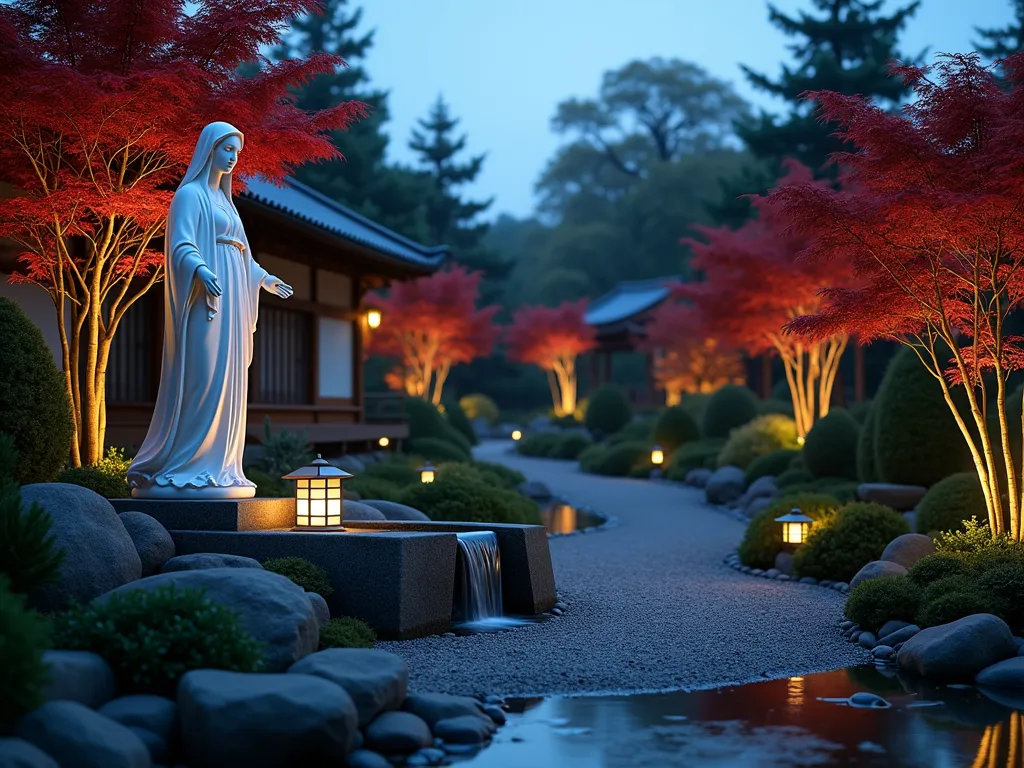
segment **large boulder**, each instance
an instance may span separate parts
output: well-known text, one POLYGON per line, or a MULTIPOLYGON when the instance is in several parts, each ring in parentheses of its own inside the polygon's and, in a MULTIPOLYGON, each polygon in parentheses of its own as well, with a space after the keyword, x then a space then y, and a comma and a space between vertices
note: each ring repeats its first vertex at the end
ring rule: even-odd
POLYGON ((924 629, 906 641, 900 650, 897 659, 899 666, 928 679, 956 681, 972 681, 980 671, 998 662, 1016 656, 1016 645, 1011 631, 1003 620, 991 614, 975 614, 947 624, 924 629))
POLYGON ((863 566, 850 581, 849 584, 851 589, 863 582, 879 578, 883 578, 903 575, 907 574, 907 568, 897 563, 884 560, 870 562, 863 566))
POLYGON ((97 654, 85 651, 51 650, 43 652, 43 660, 47 667, 49 683, 43 697, 48 701, 61 700, 75 701, 92 709, 96 709, 115 697, 116 688, 115 677, 109 664, 97 654))
POLYGON ((400 711, 388 711, 380 714, 364 729, 366 746, 373 750, 386 753, 410 753, 433 744, 433 737, 427 723, 412 713, 400 711))
POLYGON ((179 729, 177 704, 173 700, 159 696, 147 694, 137 694, 114 699, 106 704, 98 710, 100 714, 129 728, 147 745, 154 762, 161 761, 177 749, 179 729))
POLYGON ((297 674, 250 674, 213 670, 196 670, 186 673, 179 684, 178 701, 182 737, 190 766, 194 768, 222 768, 227 765, 254 768, 306 765, 342 765, 353 744, 357 728, 356 710, 352 700, 342 688, 322 678, 297 674))
POLYGON ((737 504, 738 507, 746 509, 752 501, 756 499, 765 498, 772 499, 778 495, 779 491, 776 480, 773 476, 763 476, 756 479, 747 489, 737 504))
POLYGON ((74 603, 88 602, 99 595, 142 577, 142 564, 131 537, 112 506, 106 499, 91 490, 75 485, 60 483, 44 483, 24 486, 21 490, 24 509, 35 501, 48 512, 52 521, 51 531, 58 549, 63 549, 65 554, 57 581, 40 587, 33 595, 33 605, 43 612, 56 612, 74 603))
POLYGON ((718 469, 709 477, 705 486, 706 500, 712 504, 728 504, 740 498, 743 494, 746 488, 744 471, 738 467, 727 466, 718 469))
POLYGON ((484 719, 473 715, 464 715, 438 721, 433 727, 434 735, 448 743, 461 744, 481 744, 490 738, 497 728, 493 721, 484 719))
POLYGON ((996 663, 984 669, 976 675, 974 682, 980 686, 988 686, 1002 688, 1024 689, 1024 657, 1017 656, 996 663))
POLYGON ((920 560, 936 551, 936 547, 934 541, 931 537, 917 533, 909 533, 898 536, 887 545, 881 556, 880 560, 896 563, 908 569, 920 560))
POLYGON ((386 519, 384 514, 379 510, 360 501, 346 501, 343 506, 343 519, 353 521, 383 521, 386 519))
MULTIPOLYGON (((375 509, 381 512, 386 520, 399 521, 411 521, 416 522, 429 521, 430 519, 426 514, 412 507, 394 502, 383 500, 365 500, 360 503, 375 509)), ((348 505, 346 505, 346 517, 347 515, 347 509, 348 505)))
POLYGON ((877 503, 901 511, 908 511, 914 509, 924 496, 927 489, 921 486, 892 484, 888 483, 864 483, 858 486, 857 494, 860 501, 877 503))
POLYGON ((426 693, 424 694, 411 694, 404 702, 403 709, 419 716, 432 728, 438 721, 463 716, 476 716, 490 720, 484 709, 484 705, 476 699, 470 697, 437 693, 426 693))
POLYGON ((194 553, 173 557, 166 561, 161 569, 161 573, 169 573, 197 570, 234 568, 255 569, 264 568, 258 561, 252 558, 237 555, 216 553, 194 553))
POLYGON ((54 759, 34 745, 23 739, 11 737, 0 737, 0 768, 60 768, 59 764, 54 759))
MULTIPOLYGON (((313 608, 304 590, 285 577, 261 568, 215 568, 166 573, 145 578, 119 588, 108 594, 125 594, 138 589, 156 589, 171 584, 179 588, 204 589, 210 599, 239 613, 244 626, 254 639, 265 645, 266 672, 283 672, 296 661, 315 651, 319 643, 319 625, 313 608)), ((105 600, 110 595, 104 595, 98 600, 105 600)))
POLYGON ((159 573, 166 562, 175 556, 175 545, 169 533, 159 521, 147 514, 135 511, 128 511, 120 514, 119 518, 132 540, 141 560, 143 577, 159 573))
POLYGON ((409 673, 407 663, 401 656, 380 650, 364 649, 331 648, 308 656, 294 664, 288 672, 310 675, 324 678, 344 688, 354 701, 358 714, 359 726, 364 726, 385 710, 400 708, 406 697, 409 673))
POLYGON ((60 765, 81 768, 150 768, 152 764, 148 749, 141 739, 127 727, 101 715, 80 703, 69 701, 51 701, 32 711, 21 720, 16 729, 17 736, 31 743, 56 760, 60 765))
POLYGON ((685 476, 684 481, 684 485, 700 488, 705 488, 708 481, 714 473, 713 470, 705 468, 696 468, 688 471, 685 476))

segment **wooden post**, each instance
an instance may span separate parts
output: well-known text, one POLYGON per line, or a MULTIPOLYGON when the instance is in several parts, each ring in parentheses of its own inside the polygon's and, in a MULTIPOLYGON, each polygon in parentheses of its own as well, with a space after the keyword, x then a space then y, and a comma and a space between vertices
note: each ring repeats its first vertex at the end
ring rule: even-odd
POLYGON ((763 399, 771 399, 773 387, 772 376, 772 358, 767 354, 761 355, 761 395, 763 399))

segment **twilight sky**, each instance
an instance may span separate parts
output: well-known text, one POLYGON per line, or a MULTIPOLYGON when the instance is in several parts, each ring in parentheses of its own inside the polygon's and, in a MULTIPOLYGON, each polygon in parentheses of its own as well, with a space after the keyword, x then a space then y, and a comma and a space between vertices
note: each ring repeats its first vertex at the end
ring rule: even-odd
MULTIPOLYGON (((548 126, 558 102, 570 96, 594 97, 603 73, 633 59, 657 56, 695 61, 717 77, 733 82, 740 94, 757 106, 777 111, 781 103, 753 91, 743 78, 739 62, 775 77, 788 54, 785 37, 768 24, 765 0, 544 0, 355 0, 354 4, 364 6, 363 29, 376 28, 375 46, 364 63, 375 85, 390 91, 390 159, 405 162, 413 161, 406 144, 416 119, 425 115, 438 94, 443 94, 469 137, 469 151, 488 154, 479 182, 466 190, 476 198, 497 197, 491 212, 526 216, 533 210, 533 183, 562 140, 548 126)), ((925 0, 900 43, 905 54, 969 51, 976 27, 1004 26, 1011 17, 1009 0, 925 0)), ((775 6, 786 13, 811 7, 810 0, 775 0, 775 6)))

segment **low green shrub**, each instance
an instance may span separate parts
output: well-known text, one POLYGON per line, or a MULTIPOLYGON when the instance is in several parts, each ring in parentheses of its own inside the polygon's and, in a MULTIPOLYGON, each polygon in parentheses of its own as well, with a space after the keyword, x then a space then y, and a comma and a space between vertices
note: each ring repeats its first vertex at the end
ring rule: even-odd
POLYGON ((857 476, 860 481, 866 483, 872 483, 879 481, 879 474, 875 457, 875 438, 877 430, 877 419, 878 409, 872 405, 867 411, 858 436, 857 453, 857 476))
POLYGON ((968 555, 975 559, 980 555, 1007 552, 1015 552, 1020 550, 1020 546, 1005 534, 993 537, 987 524, 981 522, 974 516, 969 520, 964 520, 961 530, 948 531, 940 533, 935 539, 936 551, 940 553, 959 553, 968 555))
POLYGON ((262 498, 283 498, 295 496, 294 486, 292 482, 272 477, 264 471, 253 467, 245 469, 246 478, 257 485, 256 496, 262 498))
POLYGON ((1024 557, 1015 561, 993 566, 980 573, 975 583, 975 587, 978 592, 999 602, 1004 609, 998 615, 1003 618, 1015 633, 1024 628, 1024 603, 1021 598, 1024 594, 1024 557))
POLYGON ((479 439, 469 419, 463 409, 458 402, 453 402, 445 405, 444 415, 449 425, 453 428, 466 439, 470 446, 474 446, 479 443, 479 439))
POLYGON ((298 468, 307 465, 315 459, 315 455, 307 440, 305 431, 297 432, 286 429, 273 431, 270 417, 266 416, 264 422, 264 434, 261 446, 261 455, 254 468, 264 472, 272 479, 276 480, 298 468))
POLYGON ((862 401, 854 403, 848 408, 850 414, 859 425, 864 425, 870 413, 873 400, 867 399, 862 401))
POLYGON ((467 417, 472 420, 479 419, 483 419, 492 425, 497 424, 500 418, 500 412, 496 404, 492 399, 485 395, 477 393, 464 396, 459 400, 459 404, 467 417))
POLYGON ((752 391, 745 387, 737 385, 725 385, 716 391, 709 400, 705 409, 701 426, 701 433, 706 438, 729 438, 731 432, 756 418, 758 414, 756 397, 752 391))
POLYGON ((372 628, 361 620, 349 617, 331 618, 328 623, 320 630, 320 650, 331 648, 373 648, 377 640, 376 635, 372 628))
POLYGON ((666 456, 670 455, 682 446, 700 439, 700 432, 697 423, 687 410, 679 405, 664 410, 655 423, 651 437, 651 442, 661 446, 666 456))
POLYGON ((383 480, 398 486, 403 487, 420 482, 419 472, 408 459, 395 459, 369 465, 363 472, 358 475, 359 478, 372 478, 378 480, 383 480))
POLYGON ((399 498, 399 502, 420 510, 433 520, 466 522, 540 524, 539 510, 535 502, 514 491, 491 486, 481 479, 459 471, 442 472, 440 468, 434 483, 420 483, 405 488, 399 498))
POLYGON ((613 434, 623 429, 632 420, 632 411, 626 394, 620 387, 613 385, 605 385, 600 387, 590 395, 584 422, 587 429, 593 434, 599 436, 605 436, 613 434))
POLYGON ((445 439, 424 437, 409 441, 408 452, 435 463, 448 461, 459 462, 467 462, 471 460, 470 453, 458 445, 445 439))
POLYGON ((66 469, 57 475, 56 482, 73 484, 87 488, 108 499, 129 497, 130 490, 126 476, 132 460, 124 457, 124 450, 111 446, 105 457, 93 465, 66 469))
POLYGON ((581 432, 576 431, 565 433, 561 435, 559 440, 555 444, 549 458, 572 460, 578 459, 582 452, 592 445, 591 439, 581 432))
POLYGON ((804 462, 809 472, 816 478, 837 477, 857 480, 857 452, 859 432, 859 426, 847 410, 837 408, 832 410, 825 416, 814 423, 807 435, 803 448, 804 462))
POLYGON ((913 623, 917 617, 921 596, 918 586, 905 576, 874 579, 859 584, 850 591, 844 610, 846 617, 868 631, 877 632, 882 625, 891 620, 898 620, 913 623))
POLYGON ((4 733, 25 714, 43 703, 43 694, 48 682, 48 668, 43 659, 43 653, 49 645, 48 626, 38 614, 26 607, 24 595, 13 592, 6 574, 0 574, 0 690, 3 694, 0 698, 0 734, 4 733))
POLYGON ((1000 601, 990 595, 986 595, 976 590, 964 590, 940 595, 930 602, 923 605, 917 616, 917 623, 923 628, 936 626, 949 623, 971 615, 982 613, 992 613, 998 615, 1004 613, 1005 608, 1000 601))
POLYGON ((949 577, 968 574, 970 570, 969 559, 961 555, 946 553, 936 553, 923 558, 910 567, 908 577, 910 581, 922 588, 941 580, 949 577))
POLYGON ((840 509, 830 524, 815 526, 805 544, 798 549, 794 556, 794 571, 798 576, 849 582, 864 565, 879 558, 887 545, 895 538, 910 531, 906 521, 896 510, 874 503, 854 502, 840 509))
POLYGON ((629 441, 606 446, 599 452, 592 454, 587 453, 586 462, 581 454, 580 466, 583 471, 600 475, 626 477, 646 460, 649 466, 650 445, 646 442, 629 441))
POLYGON ((409 429, 409 436, 410 452, 415 453, 412 444, 424 439, 438 440, 453 444, 463 452, 467 457, 471 452, 472 447, 468 439, 449 423, 443 414, 430 402, 419 398, 409 397, 404 400, 404 407, 409 429))
POLYGON ((680 398, 679 407, 683 408, 694 420, 700 426, 703 422, 704 414, 712 396, 710 393, 683 393, 680 398))
POLYGON ((102 656, 113 669, 120 694, 151 693, 173 698, 178 681, 187 672, 194 669, 216 669, 244 672, 259 672, 264 664, 263 647, 247 633, 237 613, 209 599, 204 590, 184 589, 169 584, 152 590, 140 589, 110 595, 101 602, 77 606, 57 616, 54 625, 54 648, 90 651, 102 656))
POLYGON ((500 464, 482 461, 474 461, 469 465, 483 473, 488 477, 493 478, 498 485, 509 490, 514 490, 527 480, 523 473, 500 464))
POLYGON ((801 471, 797 471, 790 475, 787 470, 787 475, 781 479, 786 480, 785 484, 780 484, 777 478, 778 487, 788 493, 825 493, 833 496, 845 504, 857 500, 858 482, 843 478, 824 478, 812 479, 801 471), (795 479, 799 477, 799 482, 795 479))
POLYGON ((292 556, 288 557, 266 559, 262 564, 265 569, 286 577, 308 592, 314 592, 325 598, 329 597, 334 591, 326 570, 306 559, 299 557, 292 556))
POLYGON ((790 417, 778 415, 765 415, 757 417, 748 423, 733 430, 717 459, 717 466, 735 466, 745 470, 756 459, 778 450, 787 449, 791 450, 799 447, 796 424, 790 417))
POLYGON ((776 477, 776 484, 780 489, 785 490, 794 487, 807 485, 814 482, 813 476, 803 467, 791 467, 776 477))
POLYGON ((557 432, 541 432, 528 435, 516 443, 515 448, 518 453, 525 456, 539 458, 551 458, 562 439, 562 435, 557 432))
POLYGON ((396 501, 400 495, 402 488, 396 484, 385 479, 359 474, 344 483, 345 490, 357 493, 361 499, 396 501))
POLYGON ((770 399, 757 401, 757 410, 759 415, 770 415, 768 414, 782 415, 794 418, 794 408, 791 400, 775 399, 770 399))
POLYGON ((824 494, 798 494, 784 496, 774 502, 750 521, 738 551, 741 562, 753 568, 773 568, 776 556, 783 549, 782 526, 774 519, 790 512, 794 508, 798 508, 805 514, 815 520, 815 526, 828 524, 840 506, 839 500, 824 494))
POLYGON ((652 420, 638 418, 627 424, 615 433, 607 436, 604 441, 606 445, 610 445, 625 442, 631 442, 642 441, 650 444, 652 438, 652 434, 655 424, 652 420))
POLYGON ((986 516, 986 506, 979 478, 976 472, 961 472, 942 479, 927 491, 916 509, 915 522, 918 533, 927 533, 964 530, 964 521, 971 519, 978 515, 986 516))
POLYGON ((725 440, 720 438, 706 438, 684 445, 673 454, 667 473, 668 479, 679 482, 683 481, 688 473, 694 469, 713 469, 718 456, 725 444, 725 440))
POLYGON ((793 457, 800 454, 798 449, 779 449, 758 457, 746 468, 745 479, 748 486, 756 480, 762 477, 769 476, 777 477, 783 475, 788 469, 793 457))

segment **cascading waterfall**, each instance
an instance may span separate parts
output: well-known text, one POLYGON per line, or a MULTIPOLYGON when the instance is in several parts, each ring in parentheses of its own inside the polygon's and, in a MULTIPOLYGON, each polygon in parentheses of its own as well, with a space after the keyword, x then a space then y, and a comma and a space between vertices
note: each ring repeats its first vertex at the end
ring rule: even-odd
POLYGON ((457 623, 475 625, 490 623, 503 618, 500 552, 496 534, 488 531, 457 533, 459 556, 456 571, 455 604, 453 608, 453 618, 457 623))

